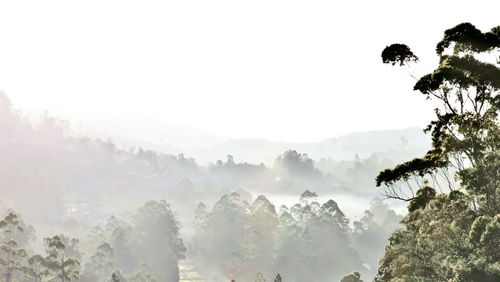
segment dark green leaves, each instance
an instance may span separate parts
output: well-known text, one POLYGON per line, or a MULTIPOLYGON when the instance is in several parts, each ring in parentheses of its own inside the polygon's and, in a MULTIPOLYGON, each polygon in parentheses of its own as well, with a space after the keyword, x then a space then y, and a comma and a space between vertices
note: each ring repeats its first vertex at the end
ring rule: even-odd
POLYGON ((422 158, 416 158, 410 161, 398 165, 393 169, 387 169, 380 172, 376 178, 376 185, 379 186, 383 183, 386 184, 392 184, 398 181, 403 181, 407 180, 412 176, 420 176, 422 177, 427 174, 433 172, 437 168, 446 166, 447 162, 442 155, 438 154, 428 154, 422 158))
POLYGON ((417 62, 418 58, 410 49, 407 45, 403 44, 393 44, 388 46, 384 49, 382 53, 382 57, 383 63, 395 65, 397 62, 401 66, 411 62, 417 62))
POLYGON ((462 57, 456 56, 444 56, 439 67, 432 73, 424 76, 418 80, 413 89, 417 90, 425 94, 428 94, 439 89, 446 82, 464 89, 472 86, 475 87, 481 87, 490 86, 500 90, 500 69, 492 64, 481 62, 470 55, 466 55, 462 57))
POLYGON ((435 198, 436 194, 436 191, 432 188, 427 186, 418 190, 416 194, 416 197, 409 201, 408 210, 411 212, 416 210, 425 208, 430 201, 435 198))
POLYGON ((455 43, 455 52, 469 51, 476 52, 484 52, 500 46, 500 26, 495 27, 489 32, 483 33, 470 23, 463 23, 445 31, 444 38, 437 44, 436 51, 440 55, 453 43, 455 43))

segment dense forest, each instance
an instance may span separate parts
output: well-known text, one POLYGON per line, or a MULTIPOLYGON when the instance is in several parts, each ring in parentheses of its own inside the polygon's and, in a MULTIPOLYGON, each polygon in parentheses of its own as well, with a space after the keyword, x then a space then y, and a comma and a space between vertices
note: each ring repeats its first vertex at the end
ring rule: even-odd
MULTIPOLYGON (((338 280, 342 274, 358 268, 367 276, 375 275, 378 259, 383 253, 385 242, 392 231, 397 228, 402 217, 372 192, 361 198, 353 197, 366 205, 356 220, 350 220, 330 196, 332 187, 340 194, 361 195, 367 182, 356 178, 363 175, 374 176, 384 165, 394 163, 387 159, 380 162, 375 154, 362 161, 358 155, 351 161, 322 160, 317 163, 304 154, 291 149, 276 157, 272 166, 237 163, 231 155, 208 166, 197 165, 195 159, 136 148, 125 150, 117 148, 112 142, 84 137, 71 137, 66 134, 66 122, 44 114, 38 121, 31 121, 14 109, 6 96, 2 94, 3 155, 7 160, 0 171, 7 186, 2 186, 1 210, 3 236, 7 253, 5 259, 6 281, 37 281, 56 280, 105 281, 112 279, 123 281, 177 281, 181 278, 222 281, 227 277, 241 281, 255 278, 257 273, 270 277, 279 274, 291 282, 318 278, 338 280), (275 203, 259 193, 277 199, 286 195, 292 200, 275 203), (303 271, 296 266, 306 263, 310 266, 303 271), (338 268, 331 268, 330 263, 343 264, 338 268), (320 250, 325 253, 311 261, 320 250), (309 190, 326 193, 322 197, 309 190), (331 238, 338 242, 332 245, 331 238)), ((405 146, 399 154, 412 154, 405 146)))
MULTIPOLYGON (((432 73, 421 76, 412 72, 419 59, 406 44, 392 44, 382 51, 382 62, 406 70, 417 80, 413 88, 436 107, 435 118, 425 129, 431 140, 429 146, 411 147, 406 136, 383 135, 388 145, 369 148, 369 142, 360 142, 359 152, 351 160, 327 158, 315 159, 293 147, 282 151, 271 164, 239 162, 231 155, 203 166, 184 154, 175 155, 140 147, 118 147, 112 140, 70 135, 68 122, 46 114, 34 120, 15 108, 4 93, 0 97, 0 281, 291 281, 340 281, 344 282, 379 281, 500 281, 500 133, 498 121, 500 102, 500 25, 484 33, 468 22, 445 30, 443 39, 435 46, 440 63, 432 73)), ((357 150, 349 136, 338 144, 349 144, 357 150)))

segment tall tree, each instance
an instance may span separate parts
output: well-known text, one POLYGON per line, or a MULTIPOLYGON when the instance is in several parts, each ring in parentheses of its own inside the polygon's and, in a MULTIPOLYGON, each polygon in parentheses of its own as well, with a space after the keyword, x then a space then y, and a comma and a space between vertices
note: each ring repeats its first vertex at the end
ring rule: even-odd
MULTIPOLYGON (((437 45, 436 50, 441 62, 435 71, 420 78, 413 88, 429 98, 439 102, 435 120, 430 123, 426 130, 432 134, 432 149, 423 157, 412 160, 381 172, 376 179, 378 185, 386 184, 386 197, 408 201, 409 214, 403 219, 404 228, 398 230, 392 235, 384 256, 380 262, 378 274, 374 281, 500 281, 500 257, 497 251, 500 247, 500 193, 500 133, 498 117, 500 104, 500 56, 500 25, 484 33, 469 23, 463 23, 445 31, 444 37, 437 45), (442 182, 435 180, 441 175, 448 184, 449 193, 437 193, 442 182), (451 182, 448 170, 454 171, 461 186, 455 187, 451 182), (401 187, 400 183, 409 183, 413 178, 420 187, 416 192, 411 186, 401 187), (494 54, 494 60, 488 59, 487 53, 494 54)), ((395 44, 386 48, 382 54, 384 63, 404 65, 418 60, 409 48, 402 44, 395 44)))
POLYGON ((97 247, 96 251, 90 258, 90 262, 86 264, 85 268, 86 272, 85 275, 89 275, 92 276, 94 281, 106 281, 112 273, 115 268, 114 253, 113 248, 108 243, 104 243, 97 247))
POLYGON ((46 260, 42 255, 36 254, 28 259, 27 274, 30 280, 36 282, 40 282, 50 274, 49 270, 47 266, 47 262, 46 260))
POLYGON ((67 281, 78 280, 80 276, 80 263, 78 259, 79 253, 75 248, 78 243, 78 239, 69 239, 63 235, 57 235, 52 237, 48 237, 44 239, 46 246, 47 257, 46 260, 47 265, 51 272, 53 278, 63 282, 67 281))
POLYGON ((14 232, 22 232, 23 230, 16 214, 11 212, 0 221, 0 240, 1 238, 0 247, 0 273, 3 281, 9 282, 14 280, 18 275, 24 273, 25 271, 23 264, 27 256, 26 249, 20 248, 14 237, 14 232))
MULTIPOLYGON (((433 197, 432 189, 440 188, 440 182, 435 180, 440 176, 444 177, 450 190, 454 189, 447 169, 458 171, 457 175, 462 185, 482 208, 492 216, 500 211, 498 183, 498 166, 500 142, 500 130, 498 124, 500 80, 500 59, 498 55, 500 44, 500 26, 484 34, 469 23, 463 23, 446 31, 444 37, 437 45, 436 49, 440 62, 438 67, 431 73, 423 76, 417 81, 413 89, 422 93, 426 98, 437 101, 439 106, 435 109, 436 119, 429 124, 426 129, 432 136, 432 147, 423 158, 417 158, 381 172, 376 178, 377 186, 384 184, 386 188, 386 196, 407 201, 416 200, 425 203, 433 197), (410 184, 406 190, 399 185, 403 183, 409 183, 413 179, 420 188, 429 187, 418 195, 410 184), (494 53, 494 60, 479 60, 486 57, 482 53, 494 53)), ((385 48, 382 54, 383 63, 405 65, 418 59, 405 44, 394 44, 385 48)))
POLYGON ((179 234, 180 224, 175 217, 169 205, 164 199, 160 201, 151 201, 144 204, 137 212, 134 217, 136 234, 135 243, 135 250, 137 255, 141 260, 151 266, 154 271, 161 274, 163 279, 170 281, 177 281, 179 277, 178 260, 185 258, 186 249, 179 234))

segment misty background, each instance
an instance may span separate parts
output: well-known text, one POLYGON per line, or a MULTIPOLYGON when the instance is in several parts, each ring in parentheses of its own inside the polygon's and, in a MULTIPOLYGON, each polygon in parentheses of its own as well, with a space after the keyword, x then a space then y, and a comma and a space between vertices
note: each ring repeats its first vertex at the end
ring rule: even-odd
MULTIPOLYGON (((473 7, 464 1, 421 1, 402 6, 400 1, 382 1, 258 1, 146 1, 140 5, 133 1, 20 1, 0 3, 0 139, 0 217, 22 227, 0 235, 16 239, 31 259, 41 253, 62 255, 53 242, 65 242, 64 254, 79 261, 68 266, 68 275, 77 270, 82 281, 145 281, 253 281, 258 273, 270 281, 279 273, 285 281, 337 281, 346 273, 358 270, 367 281, 374 277, 388 239, 406 212, 405 203, 384 199, 374 180, 379 171, 428 152, 432 139, 419 127, 431 121, 433 105, 407 89, 414 79, 381 64, 380 51, 392 41, 408 43, 423 58, 418 71, 427 74, 437 62, 433 48, 445 29, 463 21, 474 22, 480 30, 496 25, 498 10, 488 8, 492 1, 478 1, 473 7)), ((36 260, 30 261, 30 269, 38 269, 36 260)))
MULTIPOLYGON (((424 153, 430 145, 430 139, 418 128, 348 134, 314 143, 296 143, 276 142, 259 139, 222 139, 204 147, 186 146, 182 150, 173 144, 164 145, 138 140, 119 139, 118 143, 95 136, 73 135, 72 123, 46 113, 33 119, 14 107, 6 95, 0 94, 0 105, 2 165, 0 169, 2 182, 0 202, 4 212, 14 210, 33 227, 33 238, 27 242, 35 250, 44 250, 39 239, 59 233, 79 240, 82 250, 79 256, 83 263, 92 258, 94 250, 106 242, 116 242, 109 247, 114 249, 113 265, 131 277, 136 273, 152 273, 162 281, 180 278, 215 279, 236 278, 245 281, 259 272, 269 276, 279 273, 291 281, 304 281, 320 274, 330 282, 348 272, 357 270, 369 277, 374 275, 378 258, 382 255, 388 236, 398 225, 406 207, 402 203, 383 201, 379 190, 375 188, 374 178, 379 171, 400 161, 424 153), (128 254, 122 254, 127 248, 115 238, 117 230, 127 230, 134 239, 134 223, 123 223, 144 216, 147 223, 162 210, 171 214, 172 225, 165 230, 176 230, 182 243, 175 245, 178 253, 169 261, 173 268, 166 277, 161 253, 155 255, 156 244, 142 246, 140 250, 132 248, 128 254), (326 246, 330 248, 320 263, 297 274, 292 266, 313 255, 326 246), (267 256, 254 258, 253 248, 260 248, 267 256), (149 263, 145 271, 141 268, 144 261, 149 263), (259 228, 259 237, 255 237, 254 228, 259 228), (143 251, 152 256, 140 257, 143 251), (250 267, 243 258, 252 260, 250 267), (331 264, 340 265, 332 270, 331 264), (298 261, 287 261, 293 257, 298 261)), ((82 267, 83 278, 93 282, 92 266, 82 267)), ((195 132, 199 138, 216 139, 203 132, 195 132)))

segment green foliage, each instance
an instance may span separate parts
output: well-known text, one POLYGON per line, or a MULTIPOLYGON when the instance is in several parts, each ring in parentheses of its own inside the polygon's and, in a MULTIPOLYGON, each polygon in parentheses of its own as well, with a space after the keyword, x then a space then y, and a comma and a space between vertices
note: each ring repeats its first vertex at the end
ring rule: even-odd
POLYGON ((368 267, 368 271, 364 269, 364 273, 370 277, 375 276, 379 259, 384 255, 384 248, 392 232, 398 228, 401 227, 399 223, 401 221, 402 217, 398 215, 385 203, 380 198, 376 198, 372 200, 369 210, 365 211, 364 215, 360 220, 353 223, 354 229, 352 234, 353 246, 362 258, 364 263, 363 265, 368 267))
POLYGON ((48 268, 53 279, 57 281, 74 281, 80 279, 80 262, 78 258, 80 256, 77 249, 78 239, 70 239, 62 235, 57 235, 52 237, 48 237, 44 239, 47 254, 46 261, 47 268, 48 268))
POLYGON ((15 239, 14 232, 22 232, 23 230, 17 215, 11 211, 5 218, 0 221, 0 233, 1 237, 0 248, 0 277, 4 281, 8 282, 13 281, 22 274, 26 272, 26 270, 23 266, 23 261, 28 257, 26 250, 19 246, 15 239))
POLYGON ((424 156, 423 158, 416 158, 410 161, 398 165, 393 169, 387 169, 380 172, 376 179, 376 183, 378 187, 383 183, 388 184, 392 184, 399 181, 404 181, 408 180, 411 176, 417 175, 422 177, 430 173, 434 172, 436 168, 443 167, 448 163, 442 159, 444 158, 442 156, 438 151, 432 151, 424 156))
POLYGON ((48 277, 50 273, 48 268, 46 259, 41 255, 37 254, 28 259, 27 274, 27 275, 31 280, 36 282, 40 282, 44 280, 44 278, 48 277))
POLYGON ((416 210, 425 208, 430 201, 434 199, 436 195, 436 191, 433 188, 426 186, 417 191, 415 197, 411 200, 409 202, 408 208, 409 212, 415 211, 416 210))
POLYGON ((363 280, 361 278, 361 274, 358 272, 354 272, 349 274, 348 274, 341 278, 340 282, 363 282, 363 280))
POLYGON ((134 217, 134 225, 135 232, 134 245, 135 255, 139 261, 147 263, 154 272, 161 274, 161 280, 177 281, 179 278, 178 260, 184 258, 186 249, 179 234, 180 224, 176 219, 169 205, 164 199, 160 201, 151 201, 144 204, 137 212, 134 217))
POLYGON ((87 240, 89 245, 87 248, 95 251, 90 257, 85 269, 84 276, 88 281, 108 281, 114 274, 119 281, 177 281, 179 277, 178 260, 184 258, 186 249, 180 237, 180 225, 165 199, 160 201, 150 201, 141 206, 133 216, 131 224, 111 216, 104 226, 97 226, 90 233, 87 240))
POLYGON ((274 168, 278 173, 281 177, 285 178, 301 176, 304 177, 314 177, 321 176, 323 173, 314 166, 314 161, 306 154, 300 153, 294 150, 289 150, 284 153, 277 158, 274 163, 274 168))
POLYGON ((402 66, 411 62, 417 62, 418 58, 411 50, 407 45, 401 44, 393 44, 388 46, 383 50, 382 55, 383 64, 384 63, 395 65, 397 63, 402 66))
POLYGON ((491 50, 494 48, 500 47, 500 26, 495 27, 489 32, 483 33, 470 23, 463 23, 445 31, 444 37, 437 45, 436 50, 438 54, 442 54, 451 44, 455 44, 454 52, 462 51, 483 52, 491 50))
POLYGON ((60 235, 44 238, 45 255, 35 254, 30 250, 25 248, 34 236, 34 229, 22 221, 20 216, 13 211, 8 213, 0 222, 0 281, 4 282, 25 281, 45 282, 68 281, 120 281, 124 282, 161 281, 178 281, 179 277, 177 261, 184 256, 185 249, 179 235, 180 226, 167 203, 163 201, 150 201, 140 208, 135 215, 133 225, 128 224, 113 217, 109 219, 106 225, 94 228, 88 237, 86 249, 92 250, 88 256, 82 259, 82 254, 79 249, 79 240, 60 235), (84 272, 80 271, 80 263, 81 259, 86 262, 84 272), (121 268, 125 271, 123 276, 121 268))
POLYGON ((424 156, 381 172, 377 178, 377 185, 385 184, 388 189, 388 197, 409 201, 409 214, 401 221, 405 226, 393 233, 385 254, 380 263, 376 281, 483 281, 487 282, 500 281, 500 183, 500 132, 498 123, 500 80, 500 60, 495 63, 478 61, 479 53, 499 51, 500 45, 500 26, 484 34, 467 22, 446 31, 443 39, 436 47, 440 60, 439 66, 434 72, 419 79, 414 88, 430 98, 434 98, 441 102, 441 107, 436 110, 436 120, 431 122, 426 130, 432 134, 433 148, 424 156), (425 176, 435 177, 440 169, 453 168, 461 185, 460 190, 452 190, 447 194, 437 194, 434 188, 429 186, 425 176), (416 193, 409 196, 394 186, 415 177, 424 178, 423 185, 416 193), (446 49, 453 47, 452 55, 444 54, 446 49))
MULTIPOLYGON (((416 196, 393 187, 399 183, 418 178, 434 179, 440 170, 451 167, 458 172, 459 179, 462 185, 469 188, 471 193, 475 189, 479 189, 485 185, 474 185, 475 188, 470 187, 470 175, 466 170, 473 170, 484 163, 485 158, 493 158, 497 155, 500 144, 498 121, 500 81, 500 69, 497 63, 480 61, 476 55, 483 52, 497 52, 500 47, 499 27, 493 28, 490 32, 482 33, 469 23, 464 23, 446 31, 443 40, 439 43, 437 48, 440 61, 438 68, 433 72, 423 76, 416 82, 414 89, 421 92, 428 98, 437 100, 440 104, 436 111, 436 119, 429 124, 425 131, 432 133, 433 148, 424 157, 415 159, 399 165, 392 169, 387 169, 379 173, 376 179, 377 186, 385 184, 388 188, 386 195, 393 198, 409 200, 416 196), (451 46, 455 47, 451 55, 444 54, 445 49, 451 46)), ((491 188, 487 192, 490 201, 489 205, 494 205, 498 206, 499 202, 493 194, 499 192, 491 188)), ((485 171, 483 166, 480 171, 485 171)))
POLYGON ((256 271, 260 271, 268 277, 279 271, 280 275, 275 277, 280 281, 282 274, 294 281, 330 281, 333 277, 337 279, 354 265, 361 267, 361 262, 356 252, 351 246, 350 229, 347 219, 335 201, 330 200, 321 205, 314 198, 318 196, 312 192, 305 192, 300 202, 289 208, 283 205, 278 212, 269 200, 263 196, 258 196, 251 204, 241 200, 237 193, 223 196, 209 212, 203 204, 196 209, 195 234, 191 250, 192 258, 197 269, 201 272, 209 273, 215 269, 237 281, 254 281, 256 271))
POLYGON ((104 278, 109 276, 115 268, 114 252, 110 244, 104 243, 97 247, 96 252, 90 258, 90 262, 86 264, 86 272, 90 273, 96 281, 100 278, 104 278))

